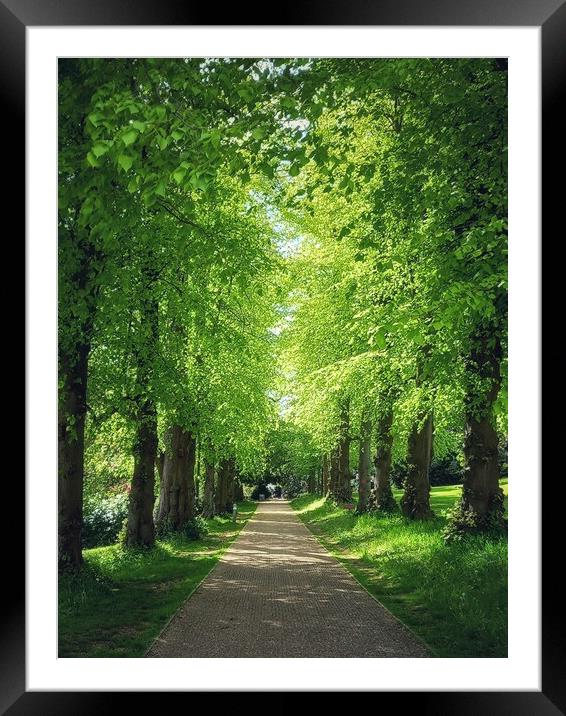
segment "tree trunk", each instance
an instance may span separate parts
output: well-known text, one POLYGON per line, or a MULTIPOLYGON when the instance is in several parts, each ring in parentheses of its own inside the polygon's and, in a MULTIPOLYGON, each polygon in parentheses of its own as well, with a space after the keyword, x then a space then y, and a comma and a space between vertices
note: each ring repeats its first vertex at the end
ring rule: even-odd
POLYGON ((311 494, 315 494, 316 490, 316 477, 314 468, 309 469, 308 480, 308 493, 311 494))
POLYGON ((141 305, 140 340, 137 352, 137 371, 136 380, 137 432, 134 447, 134 469, 130 492, 127 531, 127 546, 153 546, 155 533, 153 518, 156 455, 158 442, 157 437, 157 409, 151 393, 153 374, 153 366, 158 344, 158 304, 152 294, 153 285, 156 278, 155 270, 149 265, 144 272, 146 286, 141 305))
POLYGON ((67 361, 60 360, 60 373, 63 384, 59 398, 58 425, 58 559, 60 568, 78 568, 82 563, 81 534, 83 518, 84 448, 85 421, 86 417, 86 397, 89 345, 83 343, 76 357, 69 357, 67 361))
POLYGON ((450 532, 500 532, 506 529, 504 510, 503 493, 499 485, 498 440, 493 413, 493 406, 499 392, 501 379, 500 375, 501 347, 495 328, 487 326, 474 336, 471 353, 466 366, 469 379, 469 386, 466 401, 466 425, 464 446, 465 466, 461 502, 451 521, 450 532), (484 392, 478 395, 478 377, 484 387, 484 392))
POLYGON ((60 568, 78 568, 82 563, 81 536, 83 519, 84 439, 87 404, 88 365, 93 327, 97 308, 99 287, 97 280, 105 260, 105 255, 91 243, 88 230, 78 233, 71 229, 59 226, 59 251, 64 260, 59 266, 59 297, 58 312, 59 330, 58 353, 58 377, 60 388, 58 399, 58 559, 60 568), (75 312, 68 311, 71 306, 75 312))
POLYGON ((235 500, 234 492, 236 471, 235 458, 231 457, 227 462, 226 475, 226 492, 225 507, 224 511, 229 514, 231 514, 235 500))
POLYGON ((139 546, 149 547, 153 545, 155 537, 154 523, 153 519, 155 467, 157 444, 157 419, 155 407, 151 400, 146 400, 138 414, 136 439, 134 447, 134 468, 130 491, 127 530, 127 545, 132 547, 139 546))
POLYGON ((348 405, 346 404, 342 407, 341 420, 341 427, 340 429, 341 437, 338 450, 339 460, 339 472, 338 476, 339 490, 339 499, 347 502, 352 499, 351 475, 350 468, 350 443, 351 441, 349 431, 349 414, 348 405))
POLYGON ((215 493, 215 510, 216 514, 225 514, 226 512, 228 480, 229 466, 229 462, 226 458, 220 461, 220 462, 217 472, 217 481, 215 493))
POLYGON ((330 462, 327 454, 323 455, 322 470, 322 494, 325 498, 329 490, 330 470, 330 462))
POLYGON ((215 512, 214 497, 214 475, 215 471, 213 462, 205 461, 205 476, 204 491, 202 515, 203 517, 208 518, 212 517, 215 512))
POLYGON ((197 440, 195 448, 195 457, 194 480, 194 495, 195 505, 199 498, 200 483, 201 465, 201 455, 200 442, 197 440))
POLYGON ((340 499, 339 472, 339 447, 334 447, 331 452, 330 456, 329 465, 328 497, 336 500, 340 499))
POLYGON ((432 454, 433 430, 433 423, 432 414, 425 416, 424 422, 415 424, 408 440, 408 453, 407 462, 408 472, 406 477, 404 493, 401 502, 401 508, 404 515, 410 519, 423 520, 433 518, 434 514, 430 507, 430 494, 429 471, 432 454))
POLYGON ((165 452, 160 451, 156 459, 156 463, 158 474, 160 485, 161 485, 163 478, 163 471, 165 459, 165 452))
POLYGON ((359 446, 358 476, 359 484, 359 497, 356 512, 361 515, 366 512, 367 508, 369 488, 369 474, 370 462, 371 440, 371 421, 363 415, 361 424, 359 446))
POLYGON ((176 425, 168 429, 166 436, 166 447, 160 491, 159 506, 157 521, 159 526, 165 525, 169 528, 176 531, 181 530, 187 521, 193 519, 195 514, 195 492, 194 475, 195 453, 195 438, 191 433, 180 426, 176 425))
POLYGON ((242 502, 244 499, 244 495, 243 486, 239 478, 236 478, 234 484, 234 502, 242 502))
POLYGON ((377 440, 375 458, 374 456, 375 473, 375 482, 370 501, 370 509, 389 512, 397 510, 397 505, 392 492, 390 475, 392 456, 392 436, 391 429, 393 418, 393 412, 390 410, 381 416, 378 422, 376 440, 377 440))

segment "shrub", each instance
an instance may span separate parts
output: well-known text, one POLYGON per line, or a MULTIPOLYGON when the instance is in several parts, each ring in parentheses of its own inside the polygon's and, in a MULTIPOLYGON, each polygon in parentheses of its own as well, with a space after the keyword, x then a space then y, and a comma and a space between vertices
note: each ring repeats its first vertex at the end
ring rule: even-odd
POLYGON ((167 537, 175 531, 173 524, 169 517, 163 519, 155 522, 155 535, 157 539, 163 539, 167 537))
POLYGON ((196 517, 186 522, 183 527, 182 531, 185 537, 192 540, 197 540, 208 533, 208 525, 205 519, 197 515, 196 517))
POLYGON ((176 528, 170 519, 167 517, 156 523, 155 533, 157 539, 164 540, 177 535, 182 535, 193 541, 208 533, 208 525, 205 519, 200 516, 194 518, 186 521, 180 528, 176 528))
POLYGON ((128 496, 125 492, 114 496, 98 500, 92 500, 85 505, 82 534, 82 548, 88 548, 113 544, 117 541, 124 521, 127 517, 128 509, 128 496))

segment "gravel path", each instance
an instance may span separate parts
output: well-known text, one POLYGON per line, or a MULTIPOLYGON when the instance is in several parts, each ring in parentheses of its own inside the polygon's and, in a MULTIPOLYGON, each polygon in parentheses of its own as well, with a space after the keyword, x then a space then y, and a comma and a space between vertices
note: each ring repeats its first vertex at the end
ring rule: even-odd
POLYGON ((426 649, 390 613, 370 596, 345 569, 312 535, 286 501, 270 501, 259 504, 255 514, 209 575, 173 618, 151 647, 147 657, 427 657, 426 649))

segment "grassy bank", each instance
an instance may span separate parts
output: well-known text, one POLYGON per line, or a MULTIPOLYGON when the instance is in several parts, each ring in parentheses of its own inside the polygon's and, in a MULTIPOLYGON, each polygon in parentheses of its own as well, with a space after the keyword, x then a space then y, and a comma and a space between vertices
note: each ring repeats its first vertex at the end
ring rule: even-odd
MULTIPOLYGON (((356 516, 350 511, 336 507, 322 498, 306 495, 295 499, 292 504, 301 518, 326 546, 373 595, 429 645, 434 655, 441 657, 506 657, 507 651, 507 540, 491 541, 475 535, 461 544, 445 544, 441 533, 446 521, 446 512, 459 496, 460 486, 432 488, 431 503, 437 515, 436 519, 422 523, 411 523, 400 516, 356 516)), ((501 485, 507 495, 507 480, 501 485)))
POLYGON ((192 541, 180 536, 157 542, 154 548, 148 551, 127 551, 116 545, 85 550, 85 565, 80 574, 59 576, 59 657, 141 657, 169 618, 209 572, 255 510, 255 504, 251 502, 240 503, 237 524, 227 517, 217 517, 207 521, 209 533, 199 540, 192 541))

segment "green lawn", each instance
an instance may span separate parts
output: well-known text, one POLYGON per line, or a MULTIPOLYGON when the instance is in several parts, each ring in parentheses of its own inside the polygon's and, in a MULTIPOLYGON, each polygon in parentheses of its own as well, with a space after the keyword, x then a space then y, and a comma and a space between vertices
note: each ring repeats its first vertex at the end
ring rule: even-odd
MULTIPOLYGON (((431 503, 438 517, 430 522, 412 523, 400 516, 356 516, 350 511, 336 507, 320 498, 305 494, 291 502, 302 519, 328 548, 368 590, 428 645, 433 655, 441 657, 507 657, 507 541, 503 539, 493 541, 477 536, 469 537, 464 543, 447 545, 443 540, 442 529, 446 522, 445 513, 459 496, 460 486, 432 488, 431 503)), ((501 480, 503 490, 507 496, 507 480, 501 480)), ((399 498, 401 490, 394 493, 399 498)))
POLYGON ((235 525, 229 517, 218 517, 208 520, 209 533, 200 540, 192 541, 180 536, 157 542, 155 547, 148 551, 127 551, 117 546, 111 546, 84 550, 85 566, 78 576, 62 575, 59 579, 59 657, 141 657, 170 617, 209 572, 255 510, 255 502, 244 502, 239 505, 238 521, 235 525))

